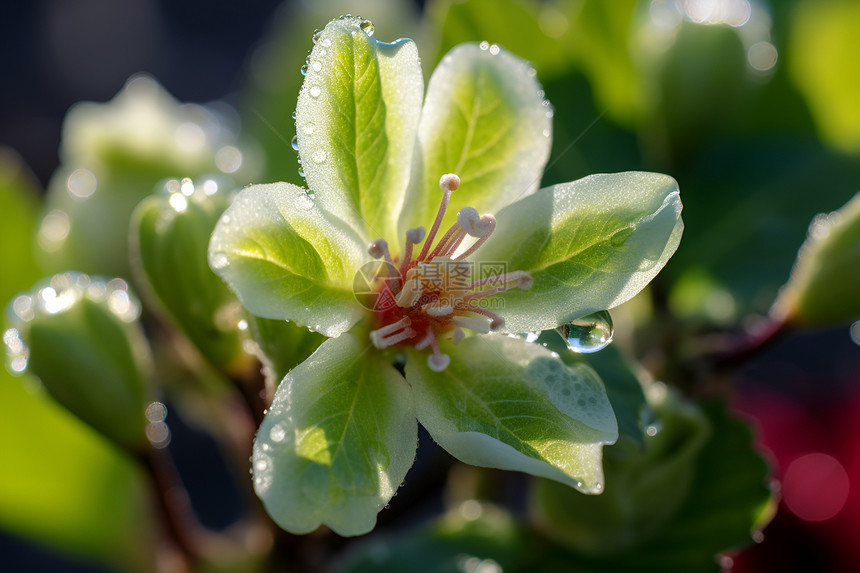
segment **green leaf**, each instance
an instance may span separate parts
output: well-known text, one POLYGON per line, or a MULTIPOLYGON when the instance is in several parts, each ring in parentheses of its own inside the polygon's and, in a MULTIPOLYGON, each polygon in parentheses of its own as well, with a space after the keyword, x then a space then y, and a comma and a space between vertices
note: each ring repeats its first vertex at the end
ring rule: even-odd
POLYGON ((860 159, 827 151, 814 141, 793 139, 773 135, 767 138, 733 138, 722 140, 711 145, 696 168, 688 170, 683 176, 686 187, 684 195, 684 238, 667 270, 671 283, 704 282, 700 304, 712 309, 708 312, 725 321, 752 313, 766 314, 797 255, 797 248, 807 233, 810 221, 817 213, 835 210, 857 191, 857 182, 860 178, 860 159), (822 175, 826 172, 828 184, 822 186, 822 175))
POLYGON ((856 271, 860 266, 860 192, 840 209, 827 215, 818 215, 810 225, 808 238, 801 247, 789 281, 782 290, 773 311, 790 321, 808 325, 819 325, 836 324, 860 318, 860 277, 856 271))
POLYGON ((632 298, 656 276, 677 248, 683 228, 680 217, 681 205, 677 184, 672 178, 664 175, 639 172, 593 175, 576 181, 546 188, 507 207, 498 214, 496 232, 474 256, 477 263, 506 262, 508 271, 521 270, 530 272, 535 284, 527 291, 514 289, 503 293, 505 328, 509 332, 543 330, 555 328, 576 318, 601 310, 612 308, 632 298))
POLYGON ((619 435, 641 449, 645 448, 645 439, 643 429, 643 419, 653 417, 654 413, 646 402, 641 383, 634 371, 630 359, 619 348, 617 344, 612 344, 598 352, 590 354, 578 354, 567 349, 562 339, 556 336, 541 338, 540 342, 547 341, 549 348, 559 353, 562 360, 568 364, 584 363, 595 370, 603 382, 618 423, 619 435))
POLYGON ((381 43, 367 33, 373 31, 361 18, 345 17, 329 23, 320 35, 308 59, 307 74, 300 93, 296 110, 296 123, 299 151, 306 179, 317 200, 329 210, 368 234, 370 238, 388 237, 392 241, 396 233, 396 223, 409 179, 416 131, 420 114, 424 85, 417 49, 412 40, 399 40, 392 44, 381 43))
POLYGON ((417 444, 417 429, 411 392, 400 374, 369 346, 364 347, 351 335, 345 334, 324 343, 311 357, 289 373, 279 387, 271 407, 258 432, 253 455, 254 485, 269 514, 283 528, 294 533, 309 533, 324 524, 343 536, 365 534, 374 527, 377 513, 389 502, 412 464, 417 444))
POLYGON ((860 108, 856 105, 860 95, 860 73, 851 55, 860 52, 860 39, 857 35, 855 23, 860 19, 860 5, 850 0, 837 0, 824 3, 807 1, 798 3, 792 14, 792 22, 787 60, 794 83, 805 96, 819 130, 828 141, 843 150, 853 152, 860 150, 860 108))
POLYGON ((381 30, 398 30, 404 37, 416 37, 411 31, 416 30, 418 18, 415 5, 397 0, 316 0, 308 3, 285 3, 274 15, 274 23, 260 48, 255 50, 241 103, 242 127, 244 132, 261 145, 265 159, 265 171, 258 177, 258 181, 281 181, 304 185, 290 142, 296 131, 292 115, 303 78, 298 72, 313 46, 310 31, 336 14, 357 13, 369 19, 381 30))
POLYGON ((464 339, 458 346, 445 347, 451 358, 451 364, 441 372, 430 370, 424 353, 413 353, 406 364, 406 377, 415 392, 418 419, 442 447, 463 462, 478 466, 520 471, 559 481, 587 493, 599 493, 603 487, 603 472, 600 464, 602 445, 614 442, 618 436, 615 418, 601 382, 592 369, 585 365, 565 366, 554 354, 538 345, 499 335, 489 335, 464 339))
MULTIPOLYGON (((243 338, 238 327, 241 316, 240 306, 234 295, 219 277, 208 267, 207 254, 210 237, 218 219, 230 203, 233 184, 222 180, 219 185, 215 179, 207 179, 208 188, 199 185, 191 194, 181 192, 177 180, 175 192, 149 197, 138 206, 132 218, 130 239, 134 265, 142 284, 146 285, 160 310, 187 336, 207 360, 219 370, 234 373, 246 367, 250 357, 242 348, 243 338)), ((192 185, 187 180, 183 185, 192 185)))
POLYGON ((219 172, 219 165, 241 182, 253 177, 253 155, 246 150, 240 150, 230 129, 205 107, 189 104, 180 104, 152 79, 146 76, 134 76, 109 103, 81 102, 70 109, 64 121, 61 148, 62 165, 51 178, 45 202, 44 215, 38 236, 38 261, 45 271, 53 273, 72 269, 93 274, 129 277, 129 223, 131 214, 140 201, 151 194, 163 179, 189 177, 219 172))
POLYGON ((533 540, 523 526, 503 509, 473 500, 468 500, 442 517, 419 529, 389 538, 380 537, 359 541, 336 569, 337 573, 399 573, 406 571, 413 573, 461 573, 465 571, 510 572, 528 571, 519 567, 526 556, 534 551, 533 540))
POLYGON ((273 394, 276 387, 290 371, 314 352, 326 338, 321 335, 284 320, 267 319, 248 314, 246 318, 251 336, 257 347, 255 351, 262 364, 267 386, 271 388, 273 394))
POLYGON ((477 44, 463 44, 453 49, 442 60, 430 79, 418 134, 419 156, 416 163, 400 230, 432 223, 440 203, 439 179, 445 173, 456 173, 461 179, 460 188, 454 193, 442 226, 443 231, 456 220, 456 214, 461 207, 472 206, 480 212, 495 212, 505 205, 538 189, 551 146, 552 111, 530 66, 524 61, 497 46, 485 46, 484 50, 477 44))
POLYGON ((154 570, 155 540, 147 485, 140 472, 131 461, 91 428, 60 407, 44 393, 31 389, 39 385, 32 378, 14 379, 0 367, 0 528, 76 556, 90 558, 124 571, 141 573, 154 570))
POLYGON ((148 346, 138 323, 139 303, 127 291, 127 285, 119 279, 105 283, 82 274, 55 275, 49 282, 34 289, 30 295, 19 296, 12 305, 10 315, 15 317, 4 336, 11 370, 17 372, 25 370, 36 375, 52 396, 70 411, 114 441, 133 451, 146 445, 144 412, 148 400, 147 375, 153 370, 148 346))
POLYGON ((0 267, 3 271, 0 281, 0 305, 4 305, 13 295, 30 287, 41 277, 33 258, 33 242, 36 226, 36 215, 38 207, 38 182, 15 151, 0 145, 0 267))
POLYGON ((362 315, 362 310, 352 295, 352 281, 362 262, 369 260, 365 244, 351 227, 328 210, 323 202, 316 201, 303 190, 291 184, 279 183, 252 186, 243 190, 220 219, 213 233, 209 248, 209 265, 234 291, 243 305, 253 314, 267 318, 293 320, 327 336, 336 336, 348 330, 362 315))
POLYGON ((623 441, 604 450, 605 492, 600 496, 573 495, 554 482, 543 480, 534 482, 532 501, 536 520, 546 535, 585 555, 606 556, 642 542, 656 533, 676 511, 690 490, 697 459, 703 446, 710 436, 710 425, 702 412, 694 406, 684 402, 673 392, 667 392, 664 384, 650 386, 651 403, 659 416, 660 432, 647 438, 644 449, 640 450, 632 442, 623 441))
POLYGON ((438 30, 439 44, 437 59, 461 43, 487 41, 503 46, 507 50, 533 63, 542 78, 562 72, 570 68, 570 60, 567 56, 564 43, 559 39, 567 27, 567 18, 551 3, 540 3, 534 0, 474 0, 462 1, 446 0, 433 2, 428 5, 428 14, 438 30))
MULTIPOLYGON (((752 433, 748 425, 728 415, 723 404, 713 402, 701 406, 711 429, 695 460, 686 460, 694 464, 692 479, 684 488, 686 493, 667 520, 659 504, 659 494, 673 496, 659 475, 661 471, 677 472, 681 467, 663 469, 652 466, 639 491, 644 495, 648 487, 654 488, 654 499, 641 498, 646 503, 638 507, 644 510, 650 504, 655 512, 651 517, 665 520, 656 531, 649 531, 627 549, 611 552, 598 559, 560 549, 548 552, 541 558, 544 567, 550 568, 551 564, 577 562, 582 573, 617 571, 649 573, 703 573, 720 571, 717 554, 738 549, 752 542, 752 533, 765 526, 774 512, 774 499, 766 484, 769 472, 765 461, 754 451, 752 433)), ((617 518, 603 513, 606 508, 595 508, 587 515, 581 514, 581 526, 591 531, 617 518), (595 522, 585 526, 586 518, 595 522)), ((683 463, 684 435, 675 434, 676 444, 669 442, 660 457, 669 462, 674 457, 677 463, 683 463), (679 446, 683 449, 674 454, 671 448, 679 446)), ((555 498, 546 497, 547 507, 558 508, 567 507, 569 500, 560 497, 560 487, 555 498)), ((608 479, 606 495, 611 484, 608 479)), ((643 514, 641 518, 647 521, 648 516, 643 514)), ((684 431, 681 424, 676 430, 684 431)), ((697 421, 690 429, 698 427, 697 421)))

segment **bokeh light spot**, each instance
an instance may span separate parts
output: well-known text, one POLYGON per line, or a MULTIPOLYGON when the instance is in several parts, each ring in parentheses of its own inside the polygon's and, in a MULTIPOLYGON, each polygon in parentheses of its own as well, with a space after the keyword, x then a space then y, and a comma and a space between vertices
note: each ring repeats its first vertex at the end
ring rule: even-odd
POLYGON ((831 456, 821 453, 812 453, 800 457, 789 465, 782 483, 783 500, 790 511, 802 520, 813 522, 824 521, 830 519, 839 513, 846 503, 850 487, 848 474, 840 462, 831 456))

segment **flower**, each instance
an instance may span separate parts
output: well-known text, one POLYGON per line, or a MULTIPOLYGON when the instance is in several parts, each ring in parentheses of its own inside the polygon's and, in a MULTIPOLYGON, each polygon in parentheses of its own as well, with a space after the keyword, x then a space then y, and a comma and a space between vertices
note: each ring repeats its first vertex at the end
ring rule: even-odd
POLYGON ((302 534, 325 524, 344 536, 368 532, 412 465, 417 443, 416 417, 442 447, 467 464, 523 471, 559 481, 589 494, 602 491, 601 447, 618 439, 617 423, 601 380, 587 365, 566 366, 553 351, 506 334, 555 328, 581 316, 620 304, 641 290, 659 271, 677 247, 682 229, 677 184, 667 176, 644 173, 601 175, 537 190, 550 151, 552 110, 527 63, 489 43, 458 45, 443 59, 430 80, 426 98, 417 50, 412 40, 379 43, 364 20, 346 16, 330 23, 316 38, 296 110, 299 154, 310 192, 284 182, 243 189, 216 227, 209 247, 210 266, 232 287, 247 310, 259 316, 296 321, 331 338, 283 379, 255 440, 253 460, 254 486, 271 516, 285 529, 302 534))

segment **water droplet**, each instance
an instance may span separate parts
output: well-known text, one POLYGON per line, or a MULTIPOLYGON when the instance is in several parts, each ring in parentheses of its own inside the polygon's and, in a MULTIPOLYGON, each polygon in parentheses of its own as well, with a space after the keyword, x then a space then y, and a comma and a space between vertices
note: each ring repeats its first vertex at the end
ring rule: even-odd
POLYGON ((536 342, 539 337, 542 333, 539 331, 532 332, 524 332, 518 333, 514 336, 527 342, 532 343, 536 342))
POLYGON ((227 267, 229 263, 227 256, 223 253, 216 253, 210 258, 210 263, 213 269, 221 269, 227 267))
POLYGON ((276 424, 271 428, 269 436, 273 442, 279 442, 283 441, 286 436, 286 430, 282 424, 276 424))
POLYGON ((325 56, 327 53, 326 49, 322 48, 320 48, 318 52, 320 56, 325 56))
POLYGON ((613 326, 610 314, 606 310, 595 313, 582 317, 562 326, 558 330, 566 342, 569 350, 579 353, 591 353, 599 351, 611 343, 613 335, 613 326))
POLYGON ((320 87, 315 85, 310 87, 309 92, 312 97, 317 98, 321 95, 322 91, 320 87))
POLYGON ((305 174, 303 170, 300 167, 298 170, 298 175, 303 178, 305 178, 305 174))
MULTIPOLYGON (((303 193, 297 196, 296 205, 298 209, 305 210, 310 210, 314 205, 314 199, 307 194, 303 193)), ((304 176, 302 172, 300 170, 300 175, 304 176)))
POLYGON ((488 41, 482 41, 480 44, 480 49, 485 51, 489 49, 490 45, 488 41))
POLYGON ((75 198, 83 199, 92 195, 95 191, 97 187, 97 180, 95 175, 89 170, 81 168, 74 171, 67 179, 67 188, 69 192, 75 198))
POLYGON ((314 61, 311 65, 311 68, 316 72, 320 72, 322 68, 322 64, 318 61, 314 61))
POLYGON ((308 70, 308 66, 309 65, 305 64, 300 68, 301 75, 306 76, 308 70))
POLYGON ((498 55, 500 52, 500 47, 496 44, 494 44, 489 47, 489 51, 491 55, 498 55))
POLYGON ((291 115, 292 119, 295 120, 297 116, 296 112, 294 110, 291 115))
POLYGON ((360 28, 369 36, 373 36, 374 32, 374 27, 373 25, 370 21, 366 20, 360 24, 360 28))
POLYGON ((255 471, 260 472, 265 471, 269 466, 268 456, 260 456, 254 461, 253 468, 255 471))
POLYGON ((31 321, 35 316, 33 300, 29 295, 22 295, 13 300, 12 307, 13 311, 17 317, 26 322, 31 321))
POLYGON ((295 152, 299 150, 298 141, 298 137, 294 135, 291 141, 291 146, 295 152))
POLYGON ((318 164, 323 163, 326 159, 327 155, 324 150, 319 149, 313 152, 312 157, 313 161, 318 164))
POLYGON ((315 131, 315 124, 312 122, 307 122, 302 128, 303 133, 307 135, 312 135, 315 131))
POLYGON ((316 44, 318 43, 322 34, 322 30, 316 29, 313 34, 312 39, 313 43, 316 44))
POLYGON ((326 47, 330 47, 331 43, 331 40, 328 38, 324 38, 320 43, 321 45, 326 47))

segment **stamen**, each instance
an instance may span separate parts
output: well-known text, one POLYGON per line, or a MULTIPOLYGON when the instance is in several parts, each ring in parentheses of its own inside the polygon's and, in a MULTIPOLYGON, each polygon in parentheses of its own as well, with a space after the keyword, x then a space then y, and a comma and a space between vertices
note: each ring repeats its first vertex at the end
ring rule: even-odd
POLYGON ((403 286, 402 290, 398 294, 395 299, 397 305, 402 308, 409 308, 414 306, 418 301, 423 293, 421 279, 413 278, 407 280, 403 286))
POLYGON ((492 234, 496 226, 496 218, 488 213, 480 218, 480 224, 475 226, 479 231, 483 231, 483 233, 471 247, 455 258, 455 260, 461 260, 472 254, 480 248, 492 234))
POLYGON ((452 338, 453 342, 455 345, 465 338, 465 333, 463 329, 458 327, 454 329, 454 332, 452 338))
POLYGON ((481 234, 477 233, 476 228, 480 221, 480 216, 476 210, 472 207, 466 206, 457 215, 457 220, 460 226, 468 232, 471 236, 476 237, 481 236, 481 234))
POLYGON ((504 326, 505 322, 504 318, 491 311, 475 305, 469 304, 457 304, 454 310, 473 312, 490 318, 489 327, 491 331, 496 331, 500 329, 504 326))
POLYGON ((469 286, 469 290, 489 284, 505 284, 515 281, 519 284, 513 286, 520 286, 523 290, 527 290, 532 286, 533 280, 531 276, 526 271, 515 271, 487 277, 473 282, 469 286))
POLYGON ((451 173, 443 175, 440 179, 439 185, 443 192, 443 197, 436 218, 422 250, 418 258, 420 260, 424 260, 437 233, 440 226, 451 197, 451 193, 459 187, 460 183, 460 179, 456 174, 451 173))
MULTIPOLYGON (((375 258, 384 258, 389 270, 397 270, 389 251, 387 241, 381 238, 371 242, 368 247, 368 253, 375 258)), ((396 295, 401 291, 401 283, 400 274, 398 271, 397 276, 391 277, 390 286, 392 293, 396 295)))
POLYGON ((406 231, 406 240, 407 238, 405 255, 399 270, 402 277, 408 269, 410 264, 413 251, 413 246, 422 242, 426 235, 424 226, 420 226, 406 231))
POLYGON ((401 329, 407 327, 411 325, 411 320, 407 315, 398 321, 394 323, 384 326, 378 329, 371 332, 371 335, 376 334, 380 336, 380 337, 384 337, 396 332, 401 329))
POLYGON ((390 336, 381 340, 386 344, 382 347, 377 348, 382 348, 400 343, 413 337, 418 333, 411 328, 407 328, 400 332, 390 336))
POLYGON ((520 288, 523 290, 527 290, 531 285, 531 278, 529 278, 528 286, 522 286, 519 282, 515 283, 510 283, 506 285, 495 287, 464 296, 462 301, 466 302, 490 296, 516 288, 520 288))
POLYGON ((430 369, 436 372, 440 372, 445 370, 450 364, 450 357, 449 355, 433 351, 435 352, 428 357, 427 362, 430 369))
POLYGON ((432 328, 428 327, 425 337, 414 346, 416 350, 422 350, 428 346, 435 342, 435 336, 432 330, 432 328))
POLYGON ((438 256, 442 253, 443 249, 452 236, 458 232, 460 228, 459 223, 455 223, 455 224, 451 226, 442 238, 437 244, 434 250, 429 254, 428 259, 432 260, 434 257, 438 256))
POLYGON ((438 317, 453 314, 454 308, 449 304, 439 304, 440 301, 435 301, 435 302, 426 304, 422 306, 422 310, 429 314, 429 315, 438 317))
MULTIPOLYGON (((460 245, 465 237, 467 236, 467 232, 465 230, 461 230, 450 243, 450 246, 446 248, 446 252, 442 255, 450 257, 456 250, 460 245)), ((454 260, 459 260, 463 257, 459 257, 454 260)))

